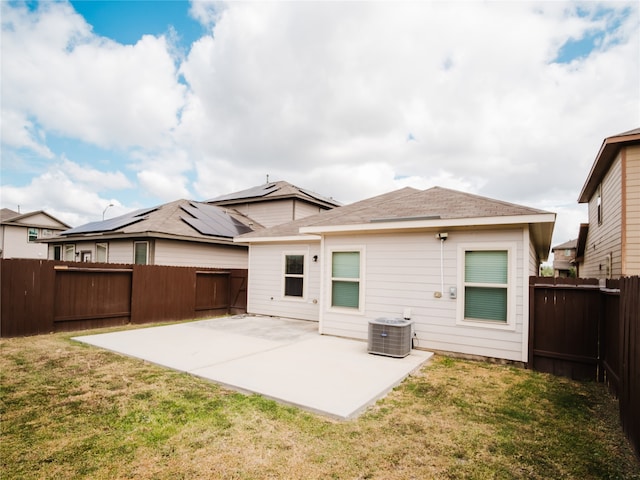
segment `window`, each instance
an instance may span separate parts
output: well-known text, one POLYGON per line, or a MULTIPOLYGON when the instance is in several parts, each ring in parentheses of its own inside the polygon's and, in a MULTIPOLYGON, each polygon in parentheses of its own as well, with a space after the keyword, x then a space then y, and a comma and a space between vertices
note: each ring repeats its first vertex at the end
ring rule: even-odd
POLYGON ((33 242, 37 240, 38 236, 38 230, 39 229, 30 227, 29 229, 28 227, 28 242, 33 242))
POLYGON ((60 245, 57 245, 53 246, 53 260, 62 260, 62 246, 60 245))
POLYGON ((350 251, 348 252, 333 252, 332 256, 331 297, 331 305, 334 307, 343 307, 356 309, 360 309, 360 252, 356 251, 350 251))
POLYGON ((570 249, 565 249, 564 254, 567 258, 568 257, 572 255, 572 250, 570 249))
POLYGON ((148 264, 148 242, 134 242, 134 264, 141 264, 145 265, 148 264))
POLYGON ((596 200, 597 214, 597 220, 599 225, 602 224, 603 211, 602 210, 602 187, 601 183, 598 187, 596 200))
POLYGON ((96 262, 102 263, 106 263, 108 260, 108 244, 106 243, 97 243, 96 246, 96 262))
POLYGON ((49 229, 42 229, 42 237, 44 238, 48 238, 53 236, 53 230, 49 229))
POLYGON ((507 324, 509 319, 509 250, 464 250, 464 264, 463 281, 464 291, 463 320, 495 322, 497 324, 507 324))
POLYGON ((305 255, 285 255, 285 278, 284 295, 294 297, 303 297, 304 277, 304 267, 305 255))
POLYGON ((65 245, 64 246, 64 260, 67 261, 75 261, 75 245, 73 244, 67 244, 65 245))

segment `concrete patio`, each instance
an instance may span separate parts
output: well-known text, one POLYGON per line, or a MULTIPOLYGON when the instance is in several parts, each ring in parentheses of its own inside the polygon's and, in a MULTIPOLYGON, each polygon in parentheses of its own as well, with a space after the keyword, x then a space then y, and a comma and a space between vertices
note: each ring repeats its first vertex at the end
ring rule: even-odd
POLYGON ((101 334, 75 337, 74 340, 192 374, 245 393, 257 393, 274 400, 340 419, 353 419, 386 394, 431 357, 432 353, 413 349, 408 357, 398 358, 367 354, 367 342, 319 335, 317 323, 283 318, 242 315, 186 323, 101 334))

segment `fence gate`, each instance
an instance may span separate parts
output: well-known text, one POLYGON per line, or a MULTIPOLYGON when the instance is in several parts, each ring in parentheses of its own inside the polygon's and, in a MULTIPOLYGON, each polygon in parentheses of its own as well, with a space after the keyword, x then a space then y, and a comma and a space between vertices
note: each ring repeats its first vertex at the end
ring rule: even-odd
POLYGON ((598 379, 599 371, 599 331, 601 327, 601 308, 602 304, 597 280, 571 279, 557 279, 545 277, 530 277, 530 324, 529 347, 529 366, 535 370, 576 379, 598 379))

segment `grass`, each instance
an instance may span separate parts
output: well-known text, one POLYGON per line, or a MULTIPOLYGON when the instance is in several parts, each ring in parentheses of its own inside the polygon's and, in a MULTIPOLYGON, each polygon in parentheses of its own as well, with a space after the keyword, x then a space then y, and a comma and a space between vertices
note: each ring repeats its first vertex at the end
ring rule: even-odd
POLYGON ((640 479, 640 466, 620 428, 616 403, 599 383, 582 383, 507 366, 437 357, 356 420, 341 423, 253 395, 242 395, 201 379, 71 341, 69 333, 0 340, 1 478, 32 479, 192 479, 196 478, 245 479, 285 478, 314 479, 640 479))

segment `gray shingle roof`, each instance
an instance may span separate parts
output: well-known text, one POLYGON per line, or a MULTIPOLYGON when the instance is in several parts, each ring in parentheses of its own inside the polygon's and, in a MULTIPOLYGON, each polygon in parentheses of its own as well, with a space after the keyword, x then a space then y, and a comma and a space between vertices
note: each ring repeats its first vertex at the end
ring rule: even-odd
POLYGON ((117 217, 103 221, 93 222, 62 232, 61 235, 66 237, 102 234, 122 236, 140 234, 159 234, 180 237, 190 237, 194 239, 210 239, 215 238, 230 239, 237 235, 250 232, 252 228, 253 221, 232 209, 182 199, 156 207, 139 210, 117 217))
POLYGON ((206 201, 208 203, 222 205, 229 204, 229 205, 240 202, 247 202, 262 201, 268 199, 296 198, 333 207, 342 205, 341 203, 333 199, 318 194, 309 190, 303 189, 284 181, 277 181, 268 183, 237 192, 222 195, 206 201))
POLYGON ((290 236, 298 235, 301 227, 323 227, 355 225, 381 221, 394 221, 426 219, 461 219, 546 214, 550 212, 440 187, 435 187, 422 191, 407 187, 402 189, 327 211, 296 221, 243 235, 240 241, 258 237, 262 238, 290 236))

